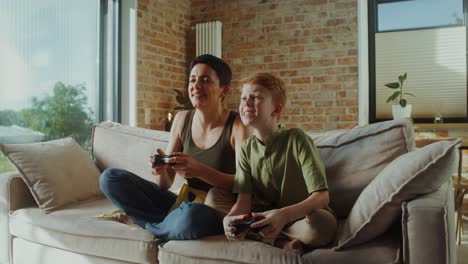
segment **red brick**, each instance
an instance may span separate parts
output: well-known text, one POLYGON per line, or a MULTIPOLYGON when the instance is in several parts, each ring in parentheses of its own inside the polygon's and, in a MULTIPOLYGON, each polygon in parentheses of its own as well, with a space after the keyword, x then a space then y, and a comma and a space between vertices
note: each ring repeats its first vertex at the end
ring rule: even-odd
POLYGON ((230 109, 237 109, 239 100, 239 84, 238 80, 254 72, 270 72, 283 79, 287 87, 289 102, 281 120, 289 125, 311 130, 336 129, 340 127, 351 127, 357 123, 358 106, 357 23, 357 5, 355 0, 323 0, 305 1, 299 0, 266 2, 233 0, 231 1, 189 0, 158 1, 138 0, 137 66, 138 104, 137 114, 138 125, 153 128, 160 128, 165 114, 175 106, 175 99, 171 92, 172 86, 186 90, 188 66, 191 59, 195 57, 195 31, 189 28, 197 23, 219 20, 223 22, 223 57, 233 71, 233 79, 231 91, 225 101, 226 105, 230 109), (151 125, 142 125, 144 111, 139 111, 144 107, 151 107, 154 114, 151 125), (305 116, 303 122, 292 122, 291 116, 305 116), (327 117, 325 122, 314 122, 313 116, 327 117), (148 99, 144 99, 142 93, 148 93, 148 99), (166 104, 158 107, 158 103, 166 104))

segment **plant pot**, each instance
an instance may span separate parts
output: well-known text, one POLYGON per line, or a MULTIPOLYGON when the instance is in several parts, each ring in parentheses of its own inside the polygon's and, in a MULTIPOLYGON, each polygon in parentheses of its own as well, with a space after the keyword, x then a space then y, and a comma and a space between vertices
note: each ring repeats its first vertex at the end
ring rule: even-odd
POLYGON ((400 106, 402 105, 396 104, 398 105, 392 105, 392 110, 393 118, 396 119, 402 118, 411 117, 412 105, 410 104, 408 104, 404 107, 400 106))

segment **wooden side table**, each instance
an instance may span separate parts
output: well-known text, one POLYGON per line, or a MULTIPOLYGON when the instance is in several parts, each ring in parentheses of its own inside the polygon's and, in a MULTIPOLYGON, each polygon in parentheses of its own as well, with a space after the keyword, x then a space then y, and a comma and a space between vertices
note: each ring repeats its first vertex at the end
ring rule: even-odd
MULTIPOLYGON (((468 192, 468 179, 462 177, 463 159, 463 150, 468 150, 468 140, 463 140, 461 144, 458 149, 459 156, 458 165, 458 169, 457 174, 452 177, 454 189, 455 203, 456 232, 457 245, 461 245, 461 238, 463 231, 463 203, 464 197, 468 192)), ((420 148, 430 144, 439 141, 444 140, 455 139, 452 137, 435 137, 431 138, 421 137, 416 137, 416 147, 420 148)))
POLYGON ((455 191, 455 200, 456 222, 456 233, 457 245, 461 245, 461 238, 463 231, 463 205, 464 197, 468 192, 468 179, 462 177, 463 157, 463 150, 468 150, 468 142, 463 140, 461 145, 459 148, 459 155, 458 172, 453 179, 453 183, 455 191))

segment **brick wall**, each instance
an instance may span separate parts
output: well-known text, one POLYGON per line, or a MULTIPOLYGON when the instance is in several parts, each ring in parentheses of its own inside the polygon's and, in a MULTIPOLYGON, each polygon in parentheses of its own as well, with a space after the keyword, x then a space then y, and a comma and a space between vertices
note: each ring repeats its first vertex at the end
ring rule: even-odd
MULTIPOLYGON (((286 82, 288 93, 288 105, 282 121, 290 127, 298 127, 308 130, 327 130, 354 127, 358 122, 358 73, 357 42, 357 0, 317 0, 313 1, 297 0, 229 0, 193 0, 190 4, 190 22, 192 26, 197 23, 218 20, 223 23, 222 57, 232 66, 234 80, 231 93, 225 101, 230 109, 237 109, 239 100, 239 87, 238 80, 254 72, 270 72, 282 78, 286 82)), ((195 56, 195 32, 191 30, 188 39, 189 60, 195 56)))
POLYGON ((229 109, 237 109, 239 100, 239 79, 253 72, 270 72, 280 77, 285 81, 288 91, 288 104, 282 121, 290 127, 298 127, 308 130, 326 130, 353 127, 358 123, 357 11, 357 4, 356 0, 222 0, 138 0, 138 126, 162 130, 164 116, 176 106, 172 88, 187 89, 187 64, 195 55, 195 31, 189 28, 199 22, 219 20, 223 22, 223 58, 232 66, 234 79, 230 95, 225 101, 229 109), (150 112, 150 124, 145 124, 145 110, 150 112))
POLYGON ((138 0, 137 12, 138 16, 137 57, 137 126, 142 127, 163 130, 163 125, 166 114, 173 111, 175 103, 173 88, 182 89, 186 89, 187 69, 187 37, 189 30, 190 16, 189 12, 190 6, 190 0, 138 0), (145 123, 145 114, 149 114, 150 124, 145 123))

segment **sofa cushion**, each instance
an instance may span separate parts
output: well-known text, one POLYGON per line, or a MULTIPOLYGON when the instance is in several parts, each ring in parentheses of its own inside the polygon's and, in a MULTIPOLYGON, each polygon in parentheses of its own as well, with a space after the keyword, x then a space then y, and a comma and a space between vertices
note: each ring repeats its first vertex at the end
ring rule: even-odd
POLYGON ((442 184, 447 182, 450 178, 455 169, 457 153, 455 150, 460 141, 459 139, 448 141, 443 141, 437 142, 412 152, 403 155, 391 162, 364 190, 359 197, 351 211, 349 216, 345 223, 342 231, 338 236, 338 245, 335 249, 339 250, 363 243, 373 239, 387 230, 401 214, 401 205, 404 201, 408 201, 419 195, 432 192, 440 188, 442 184))
MULTIPOLYGON (((118 123, 104 122, 94 126, 93 131, 93 154, 98 168, 102 171, 107 168, 111 167, 124 169, 133 173, 147 180, 151 181, 155 181, 155 176, 151 174, 151 169, 149 163, 149 157, 154 154, 157 148, 165 149, 168 143, 169 137, 169 132, 124 126, 118 123)), ((170 190, 177 192, 184 182, 183 177, 176 177, 173 185, 170 190)))
POLYGON ((331 247, 316 249, 302 256, 302 263, 306 264, 325 263, 335 263, 358 264, 367 264, 384 263, 391 264, 402 263, 401 254, 402 243, 401 242, 401 228, 395 227, 388 232, 380 236, 373 240, 355 247, 340 251, 334 251, 331 247))
POLYGON ((261 242, 249 240, 233 242, 228 242, 224 236, 211 236, 199 240, 187 241, 170 241, 161 245, 159 249, 159 259, 160 263, 182 263, 186 264, 205 263, 248 263, 252 264, 265 263, 273 264, 300 263, 299 255, 292 253, 285 253, 280 249, 261 242))
POLYGON ((71 138, 62 139, 45 142, 26 144, 1 144, 0 148, 17 168, 40 208, 50 212, 66 205, 101 195, 99 188, 99 171, 87 153, 71 138))
POLYGON ((20 209, 13 212, 10 217, 10 230, 12 235, 32 242, 73 252, 115 259, 123 260, 134 263, 157 263, 157 246, 160 240, 155 240, 153 235, 145 230, 138 227, 132 227, 118 222, 102 220, 97 220, 94 216, 106 211, 111 211, 115 207, 106 199, 100 199, 98 200, 85 202, 47 214, 38 208, 32 208, 20 209))
MULTIPOLYGON (((68 264, 132 264, 126 261, 100 257, 86 254, 82 254, 63 250, 28 241, 20 238, 14 238, 12 243, 14 248, 12 256, 13 260, 11 263, 20 264, 32 264, 36 263, 45 264, 59 264, 63 263, 68 264)), ((6 262, 2 264, 8 263, 6 262)))
POLYGON ((415 149, 414 130, 411 119, 401 119, 377 123, 345 131, 339 131, 329 132, 322 134, 308 134, 313 138, 326 169, 327 181, 330 194, 330 206, 335 212, 339 218, 345 218, 349 213, 360 193, 374 178, 381 171, 393 160, 399 156, 415 149))

